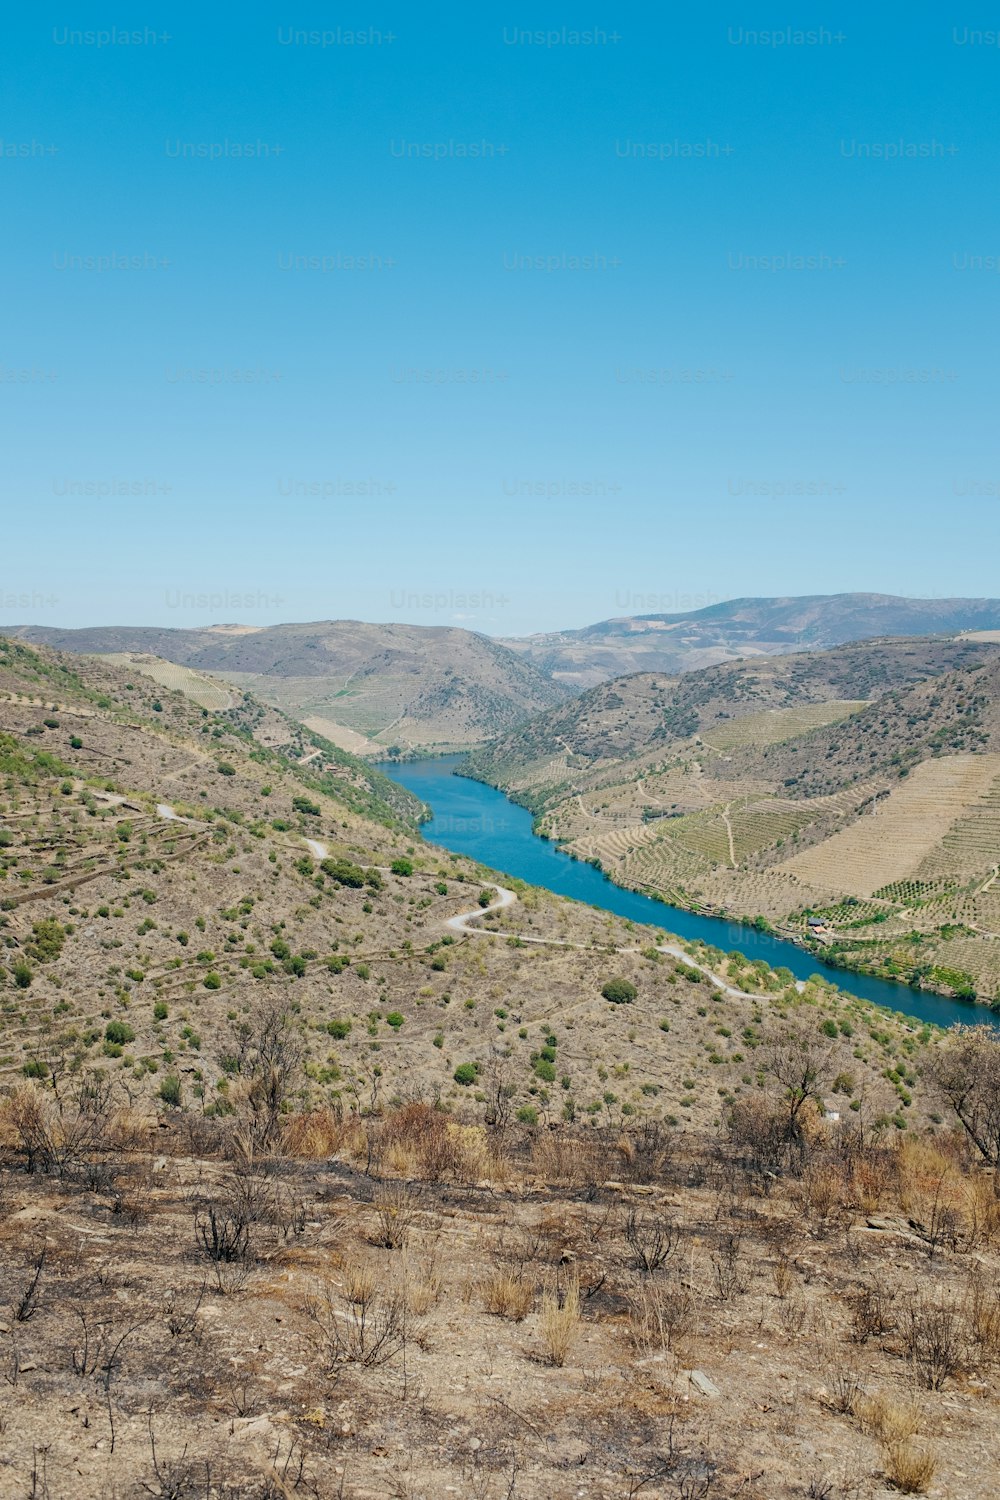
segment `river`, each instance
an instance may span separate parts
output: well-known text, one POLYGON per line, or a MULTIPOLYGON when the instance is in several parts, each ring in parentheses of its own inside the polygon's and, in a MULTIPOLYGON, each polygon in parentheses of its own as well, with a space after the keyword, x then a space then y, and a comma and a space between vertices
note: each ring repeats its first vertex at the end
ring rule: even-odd
POLYGON ((532 815, 493 787, 453 774, 464 757, 456 755, 395 764, 383 762, 378 768, 430 806, 434 818, 422 828, 425 839, 534 885, 688 940, 697 939, 726 951, 736 950, 791 971, 796 978, 805 979, 817 974, 846 991, 878 1005, 939 1026, 983 1022, 1000 1027, 1000 1020, 988 1009, 837 968, 789 942, 725 919, 696 914, 618 886, 590 864, 575 859, 532 832, 532 815))

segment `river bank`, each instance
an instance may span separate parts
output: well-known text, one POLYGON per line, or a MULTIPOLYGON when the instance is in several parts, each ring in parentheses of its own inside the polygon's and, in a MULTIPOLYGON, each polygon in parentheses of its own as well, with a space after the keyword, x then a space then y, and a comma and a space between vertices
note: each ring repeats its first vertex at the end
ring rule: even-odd
POLYGON ((982 1022, 1000 1027, 1000 1021, 987 1008, 847 969, 784 937, 725 917, 698 913, 618 884, 588 862, 575 858, 534 833, 532 813, 481 780, 456 773, 464 757, 451 755, 383 766, 384 771, 430 807, 433 816, 421 829, 428 840, 476 859, 488 867, 562 895, 690 940, 765 960, 772 968, 787 968, 797 980, 806 980, 816 975, 886 1009, 941 1026, 982 1022))
MULTIPOLYGON (((540 828, 545 805, 543 799, 526 792, 509 792, 493 787, 510 802, 527 810, 532 815, 532 832, 541 840, 550 842, 571 860, 590 865, 618 888, 644 894, 672 909, 691 913, 751 932, 765 932, 813 957, 818 965, 850 975, 922 994, 937 995, 953 1004, 967 1007, 970 1025, 985 1020, 1000 1025, 1000 1002, 973 995, 956 994, 954 990, 928 982, 925 974, 916 983, 905 973, 893 974, 865 961, 862 953, 853 954, 835 941, 828 943, 810 939, 808 933, 788 924, 736 913, 714 904, 693 899, 680 887, 666 891, 645 882, 631 882, 619 872, 606 868, 602 862, 577 853, 569 846, 550 839, 540 828)), ((486 786, 494 785, 480 776, 472 766, 463 766, 460 761, 455 767, 455 774, 486 786)))

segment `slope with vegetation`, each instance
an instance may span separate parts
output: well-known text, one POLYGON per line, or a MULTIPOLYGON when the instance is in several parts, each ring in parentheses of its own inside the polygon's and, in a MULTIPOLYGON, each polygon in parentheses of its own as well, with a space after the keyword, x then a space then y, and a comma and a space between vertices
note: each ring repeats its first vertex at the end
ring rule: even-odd
POLYGON ((248 700, 216 714, 130 670, 0 642, 0 1340, 3 1397, 0 1492, 20 1495, 352 1500, 451 1493, 521 1500, 655 1494, 677 1500, 872 1496, 887 1482, 906 1493, 992 1494, 1000 1329, 998 1045, 975 1031, 941 1034, 741 955, 705 949, 518 885, 500 898, 492 872, 422 842, 413 803, 389 803, 377 774, 342 753, 306 763, 275 712, 248 700))

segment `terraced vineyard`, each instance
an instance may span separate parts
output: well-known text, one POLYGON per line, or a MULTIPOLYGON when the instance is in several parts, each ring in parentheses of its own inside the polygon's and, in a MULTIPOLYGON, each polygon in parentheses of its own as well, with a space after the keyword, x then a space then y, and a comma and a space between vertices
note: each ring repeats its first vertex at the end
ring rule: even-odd
POLYGON ((238 695, 219 681, 201 672, 148 654, 138 653, 113 653, 104 658, 115 664, 134 669, 172 691, 180 691, 199 706, 213 711, 229 709, 233 706, 238 695))
POLYGON ((765 746, 798 737, 814 729, 841 722, 867 706, 869 700, 859 699, 797 705, 793 708, 772 710, 765 713, 746 715, 728 722, 717 723, 702 737, 705 744, 714 749, 725 751, 744 746, 765 746))
POLYGON ((868 896, 898 880, 936 876, 963 868, 971 872, 977 859, 984 872, 989 863, 990 835, 978 833, 984 815, 992 828, 997 804, 988 800, 1000 768, 1000 755, 953 755, 923 762, 886 797, 880 800, 875 814, 861 818, 841 832, 787 861, 783 868, 816 885, 849 894, 868 896))

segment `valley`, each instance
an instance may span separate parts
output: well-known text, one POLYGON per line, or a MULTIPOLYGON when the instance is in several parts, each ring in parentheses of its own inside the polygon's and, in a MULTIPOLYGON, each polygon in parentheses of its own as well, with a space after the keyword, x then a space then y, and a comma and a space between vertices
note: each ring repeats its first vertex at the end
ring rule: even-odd
POLYGON ((539 831, 623 884, 682 906, 771 927, 837 965, 990 1002, 1000 996, 1000 913, 992 877, 1000 860, 1000 827, 995 816, 1000 779, 1000 660, 990 642, 922 640, 861 643, 825 652, 730 664, 670 679, 644 673, 598 687, 473 754, 468 771, 503 789, 534 811, 539 831), (844 699, 847 682, 868 696, 844 699))

